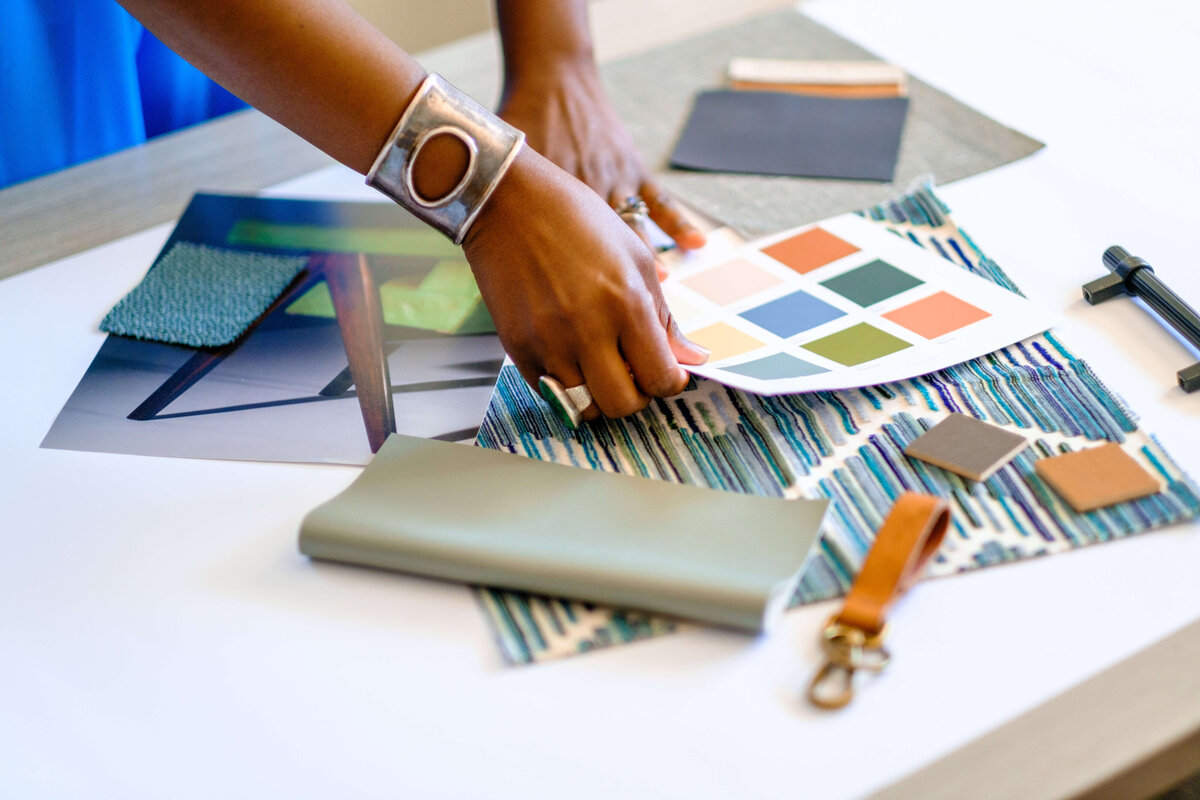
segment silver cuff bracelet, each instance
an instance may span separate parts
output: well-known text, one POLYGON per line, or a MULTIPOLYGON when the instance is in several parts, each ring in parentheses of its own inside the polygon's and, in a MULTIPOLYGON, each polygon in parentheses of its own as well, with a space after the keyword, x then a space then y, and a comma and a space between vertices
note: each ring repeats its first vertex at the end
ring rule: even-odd
POLYGON ((436 74, 430 74, 423 82, 381 150, 367 176, 366 183, 382 192, 422 220, 441 231, 456 244, 460 244, 480 211, 520 150, 525 137, 523 133, 499 118, 436 74), (455 136, 468 150, 468 166, 458 184, 441 198, 423 198, 414 188, 412 169, 424 145, 434 137, 443 134, 455 136))

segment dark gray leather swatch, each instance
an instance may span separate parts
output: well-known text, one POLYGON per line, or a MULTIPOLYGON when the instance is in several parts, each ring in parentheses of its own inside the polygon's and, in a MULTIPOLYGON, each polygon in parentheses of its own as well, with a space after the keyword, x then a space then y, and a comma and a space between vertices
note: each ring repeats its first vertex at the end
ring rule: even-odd
POLYGON ((852 99, 808 96, 783 92, 715 90, 697 94, 690 116, 670 159, 672 167, 722 172, 859 180, 891 181, 895 171, 908 103, 908 98, 852 99))

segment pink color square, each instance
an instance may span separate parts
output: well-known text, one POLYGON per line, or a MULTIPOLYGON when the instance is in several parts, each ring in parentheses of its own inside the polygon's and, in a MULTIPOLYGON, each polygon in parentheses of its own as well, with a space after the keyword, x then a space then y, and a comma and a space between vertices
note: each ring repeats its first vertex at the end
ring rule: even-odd
POLYGON ((722 306, 730 304, 782 283, 781 279, 745 259, 736 259, 719 265, 681 281, 684 285, 715 303, 722 306))

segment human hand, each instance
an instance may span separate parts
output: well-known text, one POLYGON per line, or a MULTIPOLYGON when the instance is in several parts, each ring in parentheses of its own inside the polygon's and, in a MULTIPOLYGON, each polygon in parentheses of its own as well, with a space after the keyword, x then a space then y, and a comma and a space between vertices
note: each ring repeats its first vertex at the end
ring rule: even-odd
MULTIPOLYGON (((704 246, 705 236, 686 219, 675 200, 651 178, 635 148, 632 138, 611 104, 592 61, 568 60, 544 65, 542 69, 524 71, 520 77, 507 81, 499 113, 502 118, 525 132, 530 146, 594 190, 613 208, 619 208, 630 197, 639 196, 646 202, 650 218, 683 249, 692 249, 704 246)), ((648 232, 636 217, 629 222, 641 238, 649 244, 648 232)))
POLYGON ((707 359, 707 351, 687 341, 675 323, 654 277, 652 253, 595 193, 530 149, 523 148, 468 232, 463 247, 506 351, 532 388, 542 374, 552 376, 568 387, 586 383, 595 401, 583 417, 620 417, 642 410, 652 396, 663 397, 678 393, 687 385, 687 373, 679 364, 701 364, 707 359))

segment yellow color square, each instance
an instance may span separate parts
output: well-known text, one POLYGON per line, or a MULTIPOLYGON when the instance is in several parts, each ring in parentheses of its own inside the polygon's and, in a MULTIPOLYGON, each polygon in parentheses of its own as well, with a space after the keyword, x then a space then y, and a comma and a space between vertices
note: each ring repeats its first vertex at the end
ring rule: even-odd
POLYGON ((710 361, 714 362, 740 355, 763 347, 765 343, 723 322, 719 322, 687 333, 687 337, 695 343, 707 348, 711 352, 710 361))

